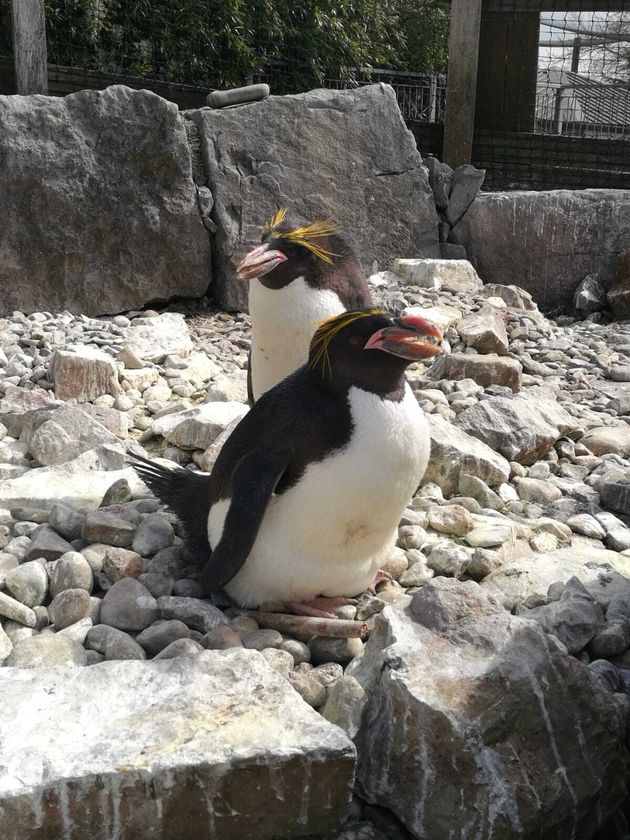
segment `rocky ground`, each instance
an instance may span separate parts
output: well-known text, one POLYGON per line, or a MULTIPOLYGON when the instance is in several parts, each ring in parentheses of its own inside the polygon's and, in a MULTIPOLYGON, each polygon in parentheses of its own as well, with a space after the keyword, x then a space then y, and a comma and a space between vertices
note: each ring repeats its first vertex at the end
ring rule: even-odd
MULTIPOLYGON (((455 670, 494 656, 522 669, 530 653, 506 655, 506 640, 529 639, 524 649, 550 661, 540 682, 527 682, 532 697, 541 701, 541 721, 560 728, 574 689, 584 703, 575 717, 584 732, 593 716, 608 716, 592 742, 581 743, 581 764, 602 762, 596 783, 577 782, 564 752, 575 751, 575 736, 567 732, 551 758, 566 775, 568 810, 581 813, 583 837, 591 837, 624 798, 620 747, 630 714, 630 323, 545 319, 527 293, 515 287, 481 285, 467 263, 402 260, 371 279, 376 298, 393 309, 419 308, 445 330, 445 354, 431 365, 413 365, 408 378, 432 425, 433 450, 425 481, 401 519, 398 544, 386 565, 391 579, 337 611, 339 637, 312 634, 307 623, 278 624, 280 605, 267 604, 259 617, 243 613, 222 594, 206 600, 182 545, 179 524, 157 504, 126 464, 126 452, 134 448, 197 469, 209 470, 226 435, 245 412, 249 318, 220 312, 138 312, 98 320, 66 313, 16 313, 0 322, 0 663, 17 670, 57 665, 86 666, 105 661, 197 657, 207 650, 254 649, 323 717, 345 729, 359 746, 358 791, 370 806, 357 799, 343 838, 426 836, 450 836, 426 798, 426 812, 405 802, 401 792, 378 783, 379 770, 369 752, 359 713, 367 702, 374 720, 384 714, 375 685, 385 654, 413 632, 419 646, 454 644, 458 652, 455 670), (378 806, 391 808, 408 828, 380 812, 378 806), (458 619, 475 613, 468 636, 458 619), (606 800, 598 819, 584 817, 599 807, 598 794, 606 800), (608 778, 612 762, 616 785, 608 778)), ((504 771, 492 817, 509 825, 499 837, 519 836, 517 824, 540 829, 536 814, 513 816, 504 771)), ((480 715, 460 708, 452 737, 457 740, 461 722, 480 715)), ((554 728, 541 734, 533 724, 528 739, 553 740, 554 728)), ((425 722, 406 734, 411 740, 432 724, 425 722)), ((431 783, 441 784, 437 758, 431 783)), ((557 791, 545 801, 554 806, 563 796, 557 791)), ((390 669, 400 677, 400 654, 390 669)), ((407 649, 409 672, 418 667, 407 649)))

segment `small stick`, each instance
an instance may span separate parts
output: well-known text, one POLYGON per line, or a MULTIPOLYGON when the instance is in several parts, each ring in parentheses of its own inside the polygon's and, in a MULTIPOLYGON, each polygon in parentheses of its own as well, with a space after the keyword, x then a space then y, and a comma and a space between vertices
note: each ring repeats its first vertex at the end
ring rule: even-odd
POLYGON ((367 638, 373 628, 372 622, 302 616, 279 613, 271 613, 242 610, 240 614, 254 619, 261 627, 278 631, 308 639, 314 636, 321 636, 339 638, 367 638))

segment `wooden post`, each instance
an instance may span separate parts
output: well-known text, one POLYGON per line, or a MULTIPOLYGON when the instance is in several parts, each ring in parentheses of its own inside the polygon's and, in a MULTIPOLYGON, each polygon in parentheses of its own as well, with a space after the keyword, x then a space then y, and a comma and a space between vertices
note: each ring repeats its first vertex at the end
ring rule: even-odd
POLYGON ((35 94, 48 94, 47 76, 47 56, 44 0, 11 0, 14 61, 17 93, 22 95, 35 94))
POLYGON ((443 153, 443 160, 453 167, 471 162, 473 141, 478 53, 482 0, 452 0, 449 39, 449 51, 443 153))

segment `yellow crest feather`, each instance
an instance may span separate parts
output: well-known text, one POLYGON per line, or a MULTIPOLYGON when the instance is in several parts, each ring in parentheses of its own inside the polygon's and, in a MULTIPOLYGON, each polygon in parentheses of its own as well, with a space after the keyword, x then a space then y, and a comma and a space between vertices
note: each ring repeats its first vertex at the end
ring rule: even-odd
MULTIPOLYGON (((330 219, 322 219, 308 225, 301 226, 289 231, 277 231, 273 233, 276 238, 285 238, 308 249, 321 260, 330 264, 333 257, 342 256, 328 250, 320 243, 315 240, 335 234, 338 230, 338 225, 330 219)), ((286 218, 288 208, 281 208, 263 228, 263 233, 270 232, 286 218)))
POLYGON ((386 314, 382 308, 375 308, 366 310, 349 311, 325 320, 320 324, 311 341, 310 350, 312 357, 308 367, 315 368, 321 365, 323 374, 327 366, 329 375, 333 376, 328 352, 330 343, 337 334, 348 325, 363 318, 380 314, 386 314))
POLYGON ((262 229, 264 233, 271 231, 274 227, 282 222, 285 218, 288 212, 286 207, 279 209, 273 216, 270 221, 265 224, 262 229))

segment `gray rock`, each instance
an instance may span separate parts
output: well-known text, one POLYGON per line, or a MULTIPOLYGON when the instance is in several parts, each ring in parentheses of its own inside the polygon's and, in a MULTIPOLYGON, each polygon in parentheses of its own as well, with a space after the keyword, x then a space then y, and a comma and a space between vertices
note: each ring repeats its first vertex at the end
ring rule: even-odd
POLYGON ((241 418, 248 412, 248 407, 241 403, 229 402, 216 402, 201 405, 188 410, 164 416, 154 421, 151 428, 153 434, 163 435, 169 443, 183 449, 190 450, 207 449, 220 434, 237 418, 241 418))
POLYGON ((113 313, 140 307, 149 300, 167 299, 173 296, 201 296, 210 282, 210 243, 198 210, 184 120, 175 105, 149 92, 112 86, 103 91, 84 90, 62 98, 14 99, 5 102, 0 119, 0 158, 10 157, 11 165, 4 167, 0 179, 0 192, 4 203, 0 215, 6 219, 0 273, 3 312, 68 309, 89 314, 113 313), (35 214, 28 198, 44 185, 42 211, 35 214), (95 145, 93 137, 101 137, 106 141, 95 145))
POLYGON ((333 683, 328 691, 326 700, 321 712, 324 718, 343 729, 350 737, 354 737, 360 728, 362 712, 365 706, 367 698, 366 692, 358 681, 350 675, 343 675, 340 679, 333 683))
POLYGON ((13 647, 13 642, 5 631, 0 623, 0 666, 4 661, 10 654, 13 647))
MULTIPOLYGON (((543 599, 537 603, 544 603, 549 587, 558 582, 566 583, 574 575, 582 582, 593 597, 603 606, 616 602, 620 606, 627 601, 629 611, 626 618, 630 619, 630 558, 612 551, 602 549, 594 550, 591 545, 583 547, 575 544, 567 548, 561 548, 548 554, 534 554, 505 561, 500 568, 487 576, 481 583, 482 588, 500 597, 509 609, 533 598, 543 599)), ((613 607, 609 618, 621 618, 625 617, 613 607)))
POLYGON ((85 522, 85 512, 78 511, 74 508, 61 502, 53 506, 50 512, 49 521, 50 526, 63 537, 70 541, 81 537, 82 530, 85 522))
POLYGON ((54 597, 64 590, 74 588, 84 589, 88 592, 92 592, 93 581, 92 570, 88 561, 83 555, 77 552, 70 552, 61 556, 54 564, 50 583, 51 595, 54 597))
POLYGON ((160 514, 150 514, 143 519, 138 526, 134 535, 132 545, 132 549, 143 557, 152 556, 162 549, 170 547, 173 543, 174 537, 173 527, 165 517, 160 514))
POLYGON ((172 642, 165 648, 156 655, 155 660, 168 659, 172 659, 178 657, 194 657, 204 651, 204 647, 198 642, 191 638, 182 638, 172 642))
POLYGON ((143 568, 143 562, 142 558, 136 551, 132 551, 124 548, 118 547, 107 546, 102 563, 102 568, 104 573, 112 583, 126 577, 132 577, 136 578, 141 575, 143 568))
POLYGON ((11 436, 18 438, 21 434, 26 416, 29 412, 46 406, 59 405, 52 397, 49 392, 39 388, 31 389, 14 386, 6 386, 4 395, 0 400, 0 421, 11 436))
MULTIPOLYGON (((166 312, 152 317, 139 317, 134 319, 130 325, 122 330, 122 335, 129 348, 147 362, 161 364, 168 355, 187 356, 191 351, 193 347, 184 316, 180 313, 166 312)), ((157 378, 157 371, 144 369, 136 372, 141 378, 152 377, 154 382, 157 378)), ((127 369, 124 377, 131 381, 131 375, 127 369)))
POLYGON ((186 625, 179 621, 175 620, 168 620, 155 622, 140 633, 136 638, 137 643, 141 645, 150 657, 154 656, 173 642, 178 639, 189 639, 191 635, 191 631, 186 625))
POLYGON ((101 605, 100 622, 124 631, 142 631, 151 625, 159 616, 158 602, 142 584, 133 578, 122 578, 114 583, 106 593, 101 605))
POLYGON ((361 653, 363 649, 363 644, 359 638, 339 639, 320 636, 312 639, 308 642, 311 652, 312 662, 316 665, 324 663, 335 663, 346 666, 353 658, 361 653))
POLYGON ((146 561, 144 565, 145 572, 172 578, 179 579, 186 566, 190 564, 190 560, 186 555, 182 546, 176 545, 158 551, 152 558, 146 561))
MULTIPOLYGON (((288 674, 288 680, 295 690, 308 705, 318 709, 326 699, 326 689, 315 679, 311 676, 311 672, 307 673, 292 672, 288 674)), ((284 653, 281 651, 274 651, 274 653, 284 653)))
POLYGON ((617 257, 630 233, 630 199, 624 190, 589 189, 580 190, 528 191, 481 193, 453 232, 455 241, 465 246, 472 263, 487 284, 515 284, 530 292, 539 305, 546 309, 559 307, 564 308, 572 301, 577 286, 585 275, 598 273, 604 286, 611 287, 616 275, 617 257), (554 235, 540 236, 540 221, 544 215, 546 230, 554 235), (575 246, 576 242, 583 243, 578 250, 575 246))
POLYGON ((36 561, 31 561, 22 564, 7 574, 5 580, 6 587, 14 598, 31 608, 43 604, 48 590, 48 576, 42 564, 36 561))
POLYGON ((362 659, 348 669, 368 696, 355 740, 359 751, 357 787, 360 796, 391 809, 416 837, 460 836, 463 820, 471 837, 593 836, 626 795, 619 768, 629 766, 621 714, 591 681, 587 667, 561 652, 536 623, 513 617, 472 583, 438 578, 415 593, 409 612, 390 607, 381 612, 362 659), (577 750, 576 730, 583 733, 577 750), (550 786, 552 775, 560 781, 550 786))
POLYGON ((367 272, 375 261, 387 268, 395 257, 439 257, 436 212, 424 167, 412 137, 405 126, 392 89, 385 85, 372 85, 344 91, 316 90, 295 96, 271 97, 264 101, 235 109, 195 111, 190 114, 199 127, 208 183, 215 200, 213 215, 220 226, 215 238, 217 264, 224 267, 215 279, 215 293, 221 305, 229 309, 245 308, 247 288, 235 278, 235 263, 248 246, 259 242, 260 228, 281 206, 294 204, 308 220, 331 217, 340 223, 359 254, 367 272), (239 190, 242 166, 249 172, 247 194, 239 190), (309 167, 304 167, 304 148, 309 148, 309 167), (329 183, 336 183, 335 196, 330 192, 329 183), (295 128, 289 133, 283 129, 289 123, 295 128))
POLYGON ((505 482, 510 474, 510 465, 506 459, 471 434, 468 434, 438 415, 430 414, 428 418, 431 434, 431 453, 429 463, 423 481, 437 483, 445 494, 450 495, 457 493, 461 476, 465 474, 477 476, 490 486, 496 486, 505 482))
MULTIPOLYGON (((32 413, 31 422, 25 425, 21 438, 28 447, 30 452, 39 464, 46 466, 64 463, 100 445, 114 445, 118 442, 114 435, 79 407, 70 405, 50 410, 44 409, 32 413)), ((71 379, 76 382, 76 372, 71 379)))
MULTIPOLYGON (((262 649, 261 653, 272 668, 287 678, 292 673, 294 666, 294 660, 289 652, 277 648, 272 647, 262 649)), ((308 705, 314 705, 312 702, 308 705)))
POLYGON ((507 353, 509 343, 504 320, 494 308, 485 305, 479 312, 470 315, 462 320, 458 327, 458 331, 464 344, 474 349, 479 353, 491 353, 502 355, 507 353))
POLYGON ((98 508, 105 508, 111 505, 125 503, 131 501, 132 496, 131 489, 127 480, 125 479, 120 479, 111 485, 106 492, 98 508))
POLYGON ((396 259, 393 264, 393 270, 399 285, 412 285, 422 288, 438 290, 442 289, 456 293, 475 293, 483 284, 471 264, 466 260, 432 259, 396 259))
POLYGON ((139 575, 137 579, 143 584, 156 599, 164 595, 171 595, 174 584, 173 578, 154 573, 145 573, 139 575))
POLYGON ((68 669, 86 665, 86 653, 83 647, 76 641, 55 634, 53 635, 39 635, 19 641, 13 648, 6 661, 6 666, 25 669, 31 669, 54 666, 63 666, 68 669))
POLYGON ((245 648, 261 651, 266 648, 278 648, 282 645, 283 639, 282 635, 278 631, 270 629, 258 629, 251 633, 246 635, 242 639, 242 643, 245 648))
POLYGON ((609 622, 617 620, 621 620, 626 622, 630 622, 630 590, 623 594, 619 593, 613 594, 608 604, 606 611, 606 617, 609 622))
POLYGON ((581 312, 587 313, 599 311, 605 307, 606 303, 606 291, 600 279, 599 274, 596 273, 585 276, 576 289, 573 300, 574 307, 581 312))
POLYGON ((485 355, 470 355, 463 353, 452 353, 437 357, 430 369, 429 376, 437 380, 443 379, 454 380, 469 378, 485 388, 494 385, 499 385, 507 387, 515 393, 521 390, 522 384, 522 365, 516 359, 500 356, 495 353, 489 353, 485 355))
POLYGON ((294 661, 294 665, 298 665, 303 662, 310 662, 311 656, 310 648, 303 642, 293 639, 284 639, 281 645, 281 650, 290 653, 294 661))
POLYGON ((93 835, 95 825, 102 827, 102 836, 130 840, 145 837, 254 837, 264 839, 330 832, 345 822, 350 802, 356 750, 347 737, 306 705, 281 676, 272 671, 258 652, 242 651, 203 652, 195 658, 148 662, 104 663, 97 667, 77 671, 47 670, 36 674, 0 673, 0 691, 4 699, 0 733, 0 783, 6 840, 17 840, 35 833, 42 824, 59 825, 62 818, 83 836, 93 835), (52 790, 68 792, 68 809, 61 819, 52 790), (24 696, 36 699, 28 727, 24 727, 24 696), (97 804, 91 805, 95 775, 106 781, 97 804), (147 783, 156 794, 146 798, 147 783), (160 756, 147 764, 147 755, 160 756), (19 728, 20 739, 11 735, 19 728), (41 739, 42 727, 49 735, 41 739))
POLYGON ((530 610, 526 613, 526 617, 536 620, 547 632, 556 636, 566 647, 569 653, 576 654, 585 647, 604 625, 604 610, 588 594, 579 580, 572 578, 568 582, 559 600, 530 610))
POLYGON ((244 646, 238 633, 228 625, 219 625, 205 635, 202 640, 202 644, 209 650, 222 650, 231 648, 244 646))
POLYGON ((131 546, 136 529, 135 525, 123 517, 109 511, 99 510, 91 511, 87 514, 81 537, 89 542, 104 543, 117 547, 127 547, 131 546))
POLYGON ((485 170, 477 168, 469 164, 459 165, 453 172, 450 193, 446 213, 447 220, 451 226, 455 226, 468 210, 482 186, 485 176, 485 170))
POLYGON ((63 555, 74 550, 72 545, 62 538, 51 528, 44 525, 35 533, 27 554, 27 559, 43 559, 47 561, 53 561, 58 559, 63 555))
POLYGON ((201 599, 205 597, 205 593, 201 584, 196 580, 188 578, 177 580, 173 586, 172 594, 176 596, 192 597, 201 599))
MULTIPOLYGON (((122 391, 118 381, 118 370, 111 356, 105 352, 89 346, 77 345, 66 350, 56 350, 50 363, 50 372, 55 388, 56 398, 64 400, 75 399, 79 402, 90 402, 105 394, 115 396, 122 391)), ((55 439, 59 434, 57 428, 36 439, 36 447, 48 460, 40 460, 40 463, 61 463, 70 457, 63 458, 64 449, 68 449, 73 440, 60 438, 61 444, 56 443, 55 439)), ((72 431, 76 433, 79 419, 83 416, 90 417, 87 429, 94 436, 93 427, 99 426, 103 437, 116 439, 114 435, 84 412, 70 407, 64 407, 63 411, 70 419, 72 431)), ((81 452, 93 447, 86 444, 81 452)), ((106 440, 98 442, 110 442, 106 440)))
MULTIPOLYGON (((491 397, 460 413, 455 420, 456 427, 480 440, 509 460, 524 464, 532 464, 541 459, 553 446, 562 435, 575 434, 578 423, 556 402, 540 397, 533 399, 522 397, 511 399, 503 397, 491 397)), ((473 470, 466 471, 475 474, 473 470)))
POLYGON ((72 641, 82 645, 84 644, 87 634, 93 625, 94 623, 91 617, 87 616, 72 624, 58 631, 55 636, 69 639, 72 641))
POLYGON ((103 655, 106 660, 145 660, 146 656, 144 649, 128 634, 116 628, 102 624, 97 624, 88 631, 85 642, 86 647, 103 655))
POLYGON ((519 498, 524 501, 533 502, 544 504, 560 499, 562 495, 560 488, 545 480, 527 477, 522 478, 516 477, 514 481, 518 494, 519 498))
POLYGON ((630 622, 618 619, 614 620, 609 620, 595 635, 591 640, 588 646, 588 651, 591 656, 597 658, 607 658, 622 653, 630 647, 630 622))
POLYGON ((184 597, 170 596, 163 596, 158 599, 157 603, 160 613, 160 617, 166 619, 178 619, 192 629, 205 634, 220 625, 229 623, 223 612, 213 605, 210 601, 184 597))
POLYGON ((50 619, 57 629, 62 629, 74 623, 87 616, 90 609, 90 594, 84 589, 74 588, 76 589, 67 589, 56 595, 48 608, 50 619))
POLYGON ((27 627, 34 628, 37 623, 36 615, 32 609, 26 606, 19 601, 0 591, 0 616, 17 622, 27 627))

